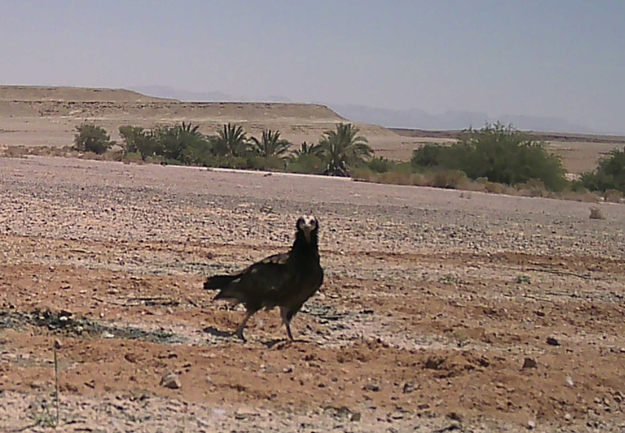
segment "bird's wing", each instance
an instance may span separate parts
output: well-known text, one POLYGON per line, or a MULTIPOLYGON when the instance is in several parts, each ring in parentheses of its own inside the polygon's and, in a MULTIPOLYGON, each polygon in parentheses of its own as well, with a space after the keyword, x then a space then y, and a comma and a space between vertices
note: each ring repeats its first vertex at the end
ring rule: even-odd
POLYGON ((281 265, 285 265, 287 262, 289 257, 289 253, 279 253, 281 254, 276 254, 269 256, 254 264, 249 267, 248 268, 248 269, 258 265, 271 264, 281 265))
POLYGON ((249 266, 241 272, 233 279, 219 296, 219 298, 234 298, 259 303, 269 303, 282 297, 286 293, 294 288, 297 281, 297 274, 294 269, 287 265, 289 254, 275 254, 264 259, 249 266))

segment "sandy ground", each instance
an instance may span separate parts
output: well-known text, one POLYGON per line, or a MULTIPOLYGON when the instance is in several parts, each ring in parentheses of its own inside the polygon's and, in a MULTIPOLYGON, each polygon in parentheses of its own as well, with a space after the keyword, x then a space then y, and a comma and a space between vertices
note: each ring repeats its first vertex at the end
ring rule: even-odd
POLYGON ((302 431, 386 432, 439 431, 622 431, 625 427, 625 345, 624 326, 625 242, 623 205, 600 204, 605 220, 589 220, 589 205, 582 203, 353 182, 341 179, 212 171, 202 169, 36 157, 0 161, 0 432, 36 424, 32 431, 45 431, 55 420, 53 345, 58 340, 61 431, 302 431), (242 318, 242 312, 217 303, 200 287, 206 275, 234 270, 289 246, 298 214, 313 210, 321 220, 321 255, 328 277, 321 291, 294 320, 292 329, 301 342, 288 345, 276 311, 260 313, 250 321, 246 344, 228 336, 242 318))

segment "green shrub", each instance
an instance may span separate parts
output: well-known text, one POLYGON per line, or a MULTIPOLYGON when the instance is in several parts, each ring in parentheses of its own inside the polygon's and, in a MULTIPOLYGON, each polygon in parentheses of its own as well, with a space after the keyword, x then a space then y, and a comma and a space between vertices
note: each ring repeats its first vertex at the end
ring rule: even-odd
POLYGON ((326 170, 326 165, 317 155, 311 154, 302 154, 297 158, 289 163, 286 168, 288 172, 307 174, 321 174, 326 170))
POLYGON ((395 163, 386 158, 382 157, 375 157, 366 163, 367 168, 375 173, 385 173, 393 169, 395 165, 395 163))
POLYGON ((153 130, 145 130, 143 127, 127 125, 119 126, 119 133, 122 138, 122 146, 125 155, 130 154, 139 154, 144 162, 148 156, 160 155, 163 154, 162 148, 159 148, 159 144, 156 139, 157 138, 153 130))
POLYGON ((103 154, 115 143, 111 141, 110 136, 104 128, 95 124, 83 123, 75 127, 76 133, 74 137, 74 150, 81 152, 91 152, 99 155, 103 154))
POLYGON ((605 192, 609 190, 616 190, 625 193, 625 148, 621 149, 613 149, 608 156, 600 159, 595 170, 583 173, 580 180, 581 185, 589 190, 605 192))
POLYGON ((541 180, 548 190, 561 191, 568 183, 565 177, 565 170, 559 158, 546 150, 544 143, 531 141, 524 134, 511 127, 498 123, 494 125, 488 125, 478 131, 468 129, 459 141, 449 147, 436 144, 429 144, 415 150, 411 162, 416 169, 436 167, 449 170, 456 170, 464 172, 468 178, 476 180, 482 178, 486 179, 490 182, 511 185, 523 184, 533 179, 541 180))
POLYGON ((426 144, 414 150, 411 163, 415 169, 436 167, 442 165, 443 161, 443 156, 446 150, 445 146, 438 144, 426 144))
POLYGON ((279 156, 274 155, 266 157, 260 156, 255 156, 248 158, 248 167, 255 170, 272 171, 284 171, 285 167, 285 160, 279 156))

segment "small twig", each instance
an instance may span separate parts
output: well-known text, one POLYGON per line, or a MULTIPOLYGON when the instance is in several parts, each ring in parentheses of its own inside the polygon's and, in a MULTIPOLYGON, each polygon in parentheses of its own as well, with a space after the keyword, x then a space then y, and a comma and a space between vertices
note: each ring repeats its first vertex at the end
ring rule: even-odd
POLYGON ((55 428, 59 425, 60 413, 60 404, 59 391, 58 368, 58 364, 57 349, 60 348, 60 343, 55 339, 53 350, 54 356, 55 380, 55 384, 56 416, 56 421, 54 426, 55 428))
POLYGON ((198 308, 200 307, 199 304, 198 304, 191 299, 190 298, 186 298, 186 300, 188 303, 194 307, 198 308))
POLYGON ((60 419, 60 408, 58 370, 58 362, 57 349, 61 348, 60 342, 56 340, 53 346, 54 365, 55 377, 55 407, 56 413, 54 422, 51 422, 49 415, 50 415, 47 408, 44 409, 45 415, 37 418, 35 422, 22 427, 8 430, 11 433, 18 433, 26 431, 42 425, 44 425, 55 428, 59 427, 60 419))

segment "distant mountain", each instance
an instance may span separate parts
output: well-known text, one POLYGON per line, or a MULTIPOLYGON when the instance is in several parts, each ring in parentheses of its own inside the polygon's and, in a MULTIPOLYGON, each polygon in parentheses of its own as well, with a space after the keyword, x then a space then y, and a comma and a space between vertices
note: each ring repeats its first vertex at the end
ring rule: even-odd
POLYGON ((470 127, 481 128, 486 122, 493 123, 499 121, 505 124, 512 124, 516 129, 546 132, 560 132, 594 134, 598 132, 585 127, 572 124, 561 118, 551 117, 519 115, 503 115, 496 117, 491 117, 485 113, 465 111, 448 111, 444 113, 435 115, 419 109, 399 110, 393 110, 355 105, 325 104, 342 116, 352 120, 375 124, 392 128, 410 128, 428 130, 457 130, 470 127))
MULTIPOLYGON (((572 124, 563 119, 555 117, 520 115, 503 115, 496 117, 491 117, 485 113, 466 111, 450 111, 440 114, 431 114, 419 109, 397 110, 370 107, 358 105, 328 103, 321 101, 311 101, 311 103, 324 104, 341 116, 354 121, 378 125, 393 128, 410 128, 426 130, 457 130, 470 127, 481 128, 486 122, 493 123, 497 121, 507 124, 513 124, 517 129, 541 132, 553 132, 595 134, 599 133, 583 126, 572 124)), ((129 89, 151 96, 170 98, 191 102, 281 102, 288 103, 293 101, 285 96, 273 95, 262 98, 253 98, 242 96, 235 96, 219 92, 195 92, 175 89, 168 86, 134 86, 129 89)))

